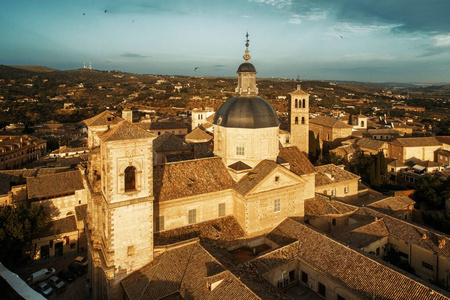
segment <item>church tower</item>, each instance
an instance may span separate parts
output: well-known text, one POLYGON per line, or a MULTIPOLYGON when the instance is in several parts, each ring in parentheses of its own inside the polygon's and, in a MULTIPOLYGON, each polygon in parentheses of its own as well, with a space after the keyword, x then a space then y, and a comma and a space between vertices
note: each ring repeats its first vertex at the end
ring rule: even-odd
POLYGON ((99 134, 100 146, 96 153, 98 152, 95 173, 100 184, 99 192, 91 192, 92 203, 90 204, 91 222, 89 226, 92 231, 90 238, 89 249, 92 266, 90 273, 93 290, 93 299, 123 299, 123 290, 119 282, 125 277, 153 260, 153 167, 152 146, 154 135, 122 119, 122 121, 108 130, 99 134))
POLYGON ((299 150, 308 153, 309 151, 309 97, 310 95, 302 90, 301 89, 300 83, 297 84, 297 89, 289 94, 290 95, 289 108, 289 121, 290 133, 291 137, 290 142, 293 146, 297 146, 299 150))

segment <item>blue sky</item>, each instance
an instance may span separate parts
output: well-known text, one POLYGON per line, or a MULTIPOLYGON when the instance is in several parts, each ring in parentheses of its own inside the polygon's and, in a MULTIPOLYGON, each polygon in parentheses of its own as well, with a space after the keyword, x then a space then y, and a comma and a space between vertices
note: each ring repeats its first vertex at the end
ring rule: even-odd
POLYGON ((234 76, 243 56, 246 30, 250 35, 250 53, 259 77, 276 77, 335 80, 419 82, 450 82, 450 0, 269 0, 184 0, 145 1, 141 0, 116 1, 90 0, 3 0, 0 7, 0 64, 15 65, 41 65, 61 69, 81 68, 84 62, 92 62, 93 68, 103 70, 117 70, 140 73, 215 76, 234 76))

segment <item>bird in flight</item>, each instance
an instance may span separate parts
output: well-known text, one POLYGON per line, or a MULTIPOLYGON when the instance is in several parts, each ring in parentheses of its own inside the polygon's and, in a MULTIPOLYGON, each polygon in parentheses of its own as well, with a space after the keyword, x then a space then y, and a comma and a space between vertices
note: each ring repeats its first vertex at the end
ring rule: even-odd
POLYGON ((343 37, 344 36, 340 35, 340 38, 343 39, 343 37))
POLYGON ((104 10, 105 13, 107 13, 107 10, 104 10))
POLYGON ((195 71, 199 68, 197 67, 195 67, 194 70, 195 71))
POLYGON ((85 16, 85 13, 83 13, 83 16, 85 16))

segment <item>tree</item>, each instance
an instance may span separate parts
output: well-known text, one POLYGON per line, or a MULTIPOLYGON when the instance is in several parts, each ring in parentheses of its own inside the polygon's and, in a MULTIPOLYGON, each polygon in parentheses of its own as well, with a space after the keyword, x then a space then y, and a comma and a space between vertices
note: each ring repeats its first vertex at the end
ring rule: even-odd
POLYGON ((30 242, 35 237, 43 230, 48 220, 48 217, 42 205, 38 206, 33 206, 29 209, 22 205, 16 207, 10 206, 0 206, 0 261, 11 266, 16 260, 21 258, 22 251, 25 245, 30 242))

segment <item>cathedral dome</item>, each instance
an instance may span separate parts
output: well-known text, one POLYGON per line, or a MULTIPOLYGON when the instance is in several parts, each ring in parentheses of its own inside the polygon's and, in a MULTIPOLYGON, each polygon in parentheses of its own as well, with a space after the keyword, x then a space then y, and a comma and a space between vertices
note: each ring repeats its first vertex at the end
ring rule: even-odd
POLYGON ((238 69, 237 72, 256 72, 256 70, 253 64, 252 64, 248 62, 245 62, 241 64, 238 69))
POLYGON ((223 104, 216 114, 213 124, 225 127, 242 128, 257 128, 276 127, 279 125, 279 121, 276 112, 270 103, 266 100, 260 97, 254 96, 256 97, 231 97, 223 104))

